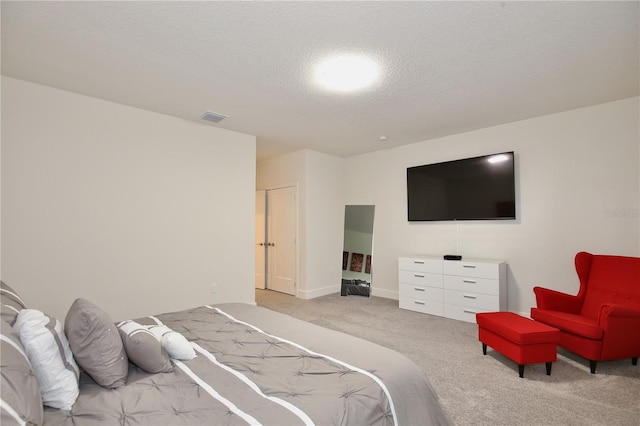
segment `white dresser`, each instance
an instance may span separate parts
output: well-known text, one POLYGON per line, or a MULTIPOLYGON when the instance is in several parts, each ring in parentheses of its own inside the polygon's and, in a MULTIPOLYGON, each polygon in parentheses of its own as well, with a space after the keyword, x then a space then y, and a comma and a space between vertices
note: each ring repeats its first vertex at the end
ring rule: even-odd
POLYGON ((464 259, 460 261, 449 261, 439 257, 418 256, 399 258, 399 308, 475 323, 476 312, 503 311, 507 310, 507 290, 506 263, 502 261, 479 259, 464 259))

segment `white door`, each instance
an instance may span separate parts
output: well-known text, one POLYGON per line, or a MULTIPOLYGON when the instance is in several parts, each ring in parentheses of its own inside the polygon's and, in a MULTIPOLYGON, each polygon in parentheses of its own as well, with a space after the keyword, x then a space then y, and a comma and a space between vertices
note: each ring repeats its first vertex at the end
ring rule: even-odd
POLYGON ((266 191, 262 190, 256 191, 255 216, 255 288, 262 289, 266 288, 266 233, 266 191))
POLYGON ((266 288, 288 294, 295 295, 297 266, 296 245, 297 214, 296 201, 296 187, 286 187, 267 191, 267 209, 267 225, 266 236, 267 248, 266 252, 267 274, 266 288))

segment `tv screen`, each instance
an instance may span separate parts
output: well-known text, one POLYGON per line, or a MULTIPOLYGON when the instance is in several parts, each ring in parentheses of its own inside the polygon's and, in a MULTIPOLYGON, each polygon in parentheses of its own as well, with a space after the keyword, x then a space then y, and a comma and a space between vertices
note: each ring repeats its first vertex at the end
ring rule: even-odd
POLYGON ((434 221, 515 219, 515 189, 514 152, 505 152, 477 157, 407 168, 407 187, 408 221, 434 221))

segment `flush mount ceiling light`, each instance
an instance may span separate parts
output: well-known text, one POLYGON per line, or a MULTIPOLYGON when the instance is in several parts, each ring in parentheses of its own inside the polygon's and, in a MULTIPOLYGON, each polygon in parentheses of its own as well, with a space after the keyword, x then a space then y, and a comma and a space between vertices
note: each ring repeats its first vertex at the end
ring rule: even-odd
POLYGON ((509 159, 509 157, 503 154, 497 154, 499 155, 495 155, 488 158, 488 162, 493 164, 503 162, 509 159))
POLYGON ((352 92, 370 86, 378 80, 380 72, 379 67, 372 59, 363 55, 344 54, 327 58, 319 62, 314 69, 314 79, 320 85, 331 90, 342 92, 352 92))

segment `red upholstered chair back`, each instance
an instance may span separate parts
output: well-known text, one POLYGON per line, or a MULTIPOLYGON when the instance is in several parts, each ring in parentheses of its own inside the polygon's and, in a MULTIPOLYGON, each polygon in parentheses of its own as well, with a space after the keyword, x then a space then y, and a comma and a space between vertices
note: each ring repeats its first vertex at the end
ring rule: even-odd
POLYGON ((640 311, 640 258, 634 257, 603 255, 594 255, 584 252, 576 254, 575 263, 581 286, 579 295, 584 297, 581 315, 596 319, 599 313, 600 307, 603 303, 613 303, 631 309, 640 311))

